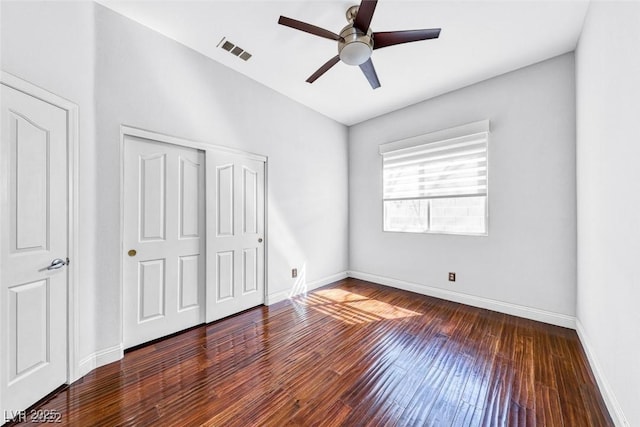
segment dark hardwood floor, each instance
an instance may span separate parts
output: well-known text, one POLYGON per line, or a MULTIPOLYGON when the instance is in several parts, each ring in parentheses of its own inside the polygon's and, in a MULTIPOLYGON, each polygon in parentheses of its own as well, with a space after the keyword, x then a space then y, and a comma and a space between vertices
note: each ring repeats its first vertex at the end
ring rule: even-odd
POLYGON ((216 426, 532 426, 613 426, 575 331, 350 279, 270 307, 261 307, 127 352, 124 359, 96 370, 38 405, 38 409, 60 411, 64 425, 90 426, 143 425, 216 426))

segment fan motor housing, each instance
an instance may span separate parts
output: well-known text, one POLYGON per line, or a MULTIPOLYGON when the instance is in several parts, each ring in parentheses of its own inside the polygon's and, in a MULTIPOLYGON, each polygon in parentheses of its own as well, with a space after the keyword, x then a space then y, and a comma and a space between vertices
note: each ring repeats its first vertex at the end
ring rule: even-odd
POLYGON ((349 65, 359 65, 367 61, 370 57, 373 50, 373 39, 371 27, 365 35, 365 33, 353 26, 353 24, 349 24, 340 31, 341 40, 338 43, 338 50, 341 61, 349 65))

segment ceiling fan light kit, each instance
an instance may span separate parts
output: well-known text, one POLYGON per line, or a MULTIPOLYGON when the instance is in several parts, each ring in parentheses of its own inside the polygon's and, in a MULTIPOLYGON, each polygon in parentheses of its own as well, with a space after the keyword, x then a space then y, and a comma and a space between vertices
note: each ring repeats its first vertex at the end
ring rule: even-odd
POLYGON ((349 22, 341 31, 339 35, 327 30, 304 22, 281 16, 278 23, 289 27, 338 42, 338 55, 330 59, 305 81, 312 83, 336 64, 341 61, 349 65, 358 65, 374 90, 381 86, 371 59, 373 50, 394 45, 416 41, 438 38, 440 33, 440 28, 432 29, 402 31, 380 32, 374 33, 370 27, 371 20, 378 0, 364 0, 358 5, 351 6, 346 12, 346 17, 349 22))
POLYGON ((338 49, 340 60, 349 65, 360 65, 367 61, 370 58, 373 51, 373 41, 371 28, 368 31, 366 35, 352 25, 349 25, 344 28, 340 34, 341 38, 338 42, 338 49))

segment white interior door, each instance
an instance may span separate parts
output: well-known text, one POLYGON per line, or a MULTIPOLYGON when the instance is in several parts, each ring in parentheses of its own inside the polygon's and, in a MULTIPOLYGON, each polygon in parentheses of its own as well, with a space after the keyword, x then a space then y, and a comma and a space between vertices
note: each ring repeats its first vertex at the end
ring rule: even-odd
POLYGON ((124 146, 124 246, 123 257, 124 343, 127 348, 203 323, 205 306, 205 184, 204 180, 205 162, 204 152, 194 149, 125 135, 124 146))
POLYGON ((0 313, 1 317, 0 328, 0 406, 5 417, 23 410, 67 381, 67 299, 68 273, 65 265, 68 253, 67 115, 66 111, 2 84, 0 99, 1 121, 0 172, 0 313))
POLYGON ((209 183, 214 182, 211 186, 215 190, 215 194, 209 194, 214 200, 212 212, 214 219, 213 223, 215 228, 210 234, 210 271, 207 288, 207 322, 213 321, 264 303, 264 206, 265 200, 264 171, 264 162, 250 158, 241 154, 219 151, 208 153, 207 160, 215 166, 210 168, 213 176, 209 178, 209 183))

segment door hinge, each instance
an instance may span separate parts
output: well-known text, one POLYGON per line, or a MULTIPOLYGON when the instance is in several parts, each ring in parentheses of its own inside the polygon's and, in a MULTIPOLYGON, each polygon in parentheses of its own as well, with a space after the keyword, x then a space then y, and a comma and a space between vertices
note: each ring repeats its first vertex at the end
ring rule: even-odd
POLYGON ((67 267, 70 263, 70 260, 67 256, 66 261, 66 262, 67 267))

